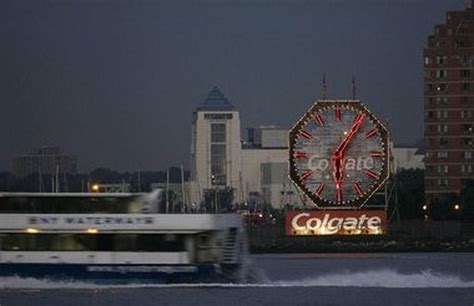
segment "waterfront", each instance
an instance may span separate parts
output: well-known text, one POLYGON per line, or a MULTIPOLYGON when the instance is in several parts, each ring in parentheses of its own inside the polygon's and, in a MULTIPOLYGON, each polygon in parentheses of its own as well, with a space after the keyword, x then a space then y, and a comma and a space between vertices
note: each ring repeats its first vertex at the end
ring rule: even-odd
POLYGON ((0 279, 0 302, 1 306, 32 305, 42 304, 47 305, 187 305, 361 305, 472 305, 474 301, 474 264, 472 253, 393 253, 389 254, 303 254, 255 255, 251 256, 254 273, 261 279, 258 284, 163 285, 102 286, 84 283, 53 283, 31 279, 4 278, 0 279))

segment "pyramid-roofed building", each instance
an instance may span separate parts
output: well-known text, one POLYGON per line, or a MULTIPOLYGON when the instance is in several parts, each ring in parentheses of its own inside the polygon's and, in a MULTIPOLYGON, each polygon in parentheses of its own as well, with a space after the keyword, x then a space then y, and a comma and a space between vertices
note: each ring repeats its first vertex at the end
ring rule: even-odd
POLYGON ((197 111, 232 111, 236 110, 236 109, 229 101, 225 95, 221 92, 217 86, 214 86, 214 87, 210 92, 207 98, 197 109, 197 111))

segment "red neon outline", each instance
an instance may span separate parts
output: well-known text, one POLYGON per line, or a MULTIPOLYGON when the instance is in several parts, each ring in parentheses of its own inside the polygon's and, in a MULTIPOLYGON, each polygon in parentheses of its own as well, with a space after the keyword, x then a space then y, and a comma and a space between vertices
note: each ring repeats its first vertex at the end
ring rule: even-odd
POLYGON ((335 110, 335 116, 337 121, 341 121, 342 115, 341 116, 341 111, 340 107, 336 107, 335 110))
POLYGON ((308 170, 308 171, 304 173, 300 176, 300 180, 303 181, 304 181, 315 172, 311 171, 313 170, 308 170))
POLYGON ((370 170, 367 170, 366 172, 366 176, 367 175, 372 178, 376 180, 379 180, 380 177, 374 172, 370 170))
POLYGON ((353 187, 358 195, 361 196, 362 196, 363 193, 361 188, 357 181, 353 181, 353 187))
POLYGON ((321 182, 319 186, 318 187, 315 192, 317 196, 319 196, 323 190, 325 185, 325 184, 321 182))
POLYGON ((371 157, 383 157, 384 155, 384 153, 380 151, 371 151, 370 154, 371 157))
POLYGON ((317 123, 321 126, 324 126, 324 121, 322 117, 319 113, 313 113, 313 117, 316 122, 317 123))
POLYGON ((308 157, 308 153, 303 151, 297 151, 294 153, 294 157, 297 158, 306 158, 308 157))
POLYGON ((369 138, 375 135, 378 131, 375 127, 374 129, 373 129, 366 133, 366 138, 369 138))
POLYGON ((304 130, 300 130, 299 132, 299 136, 300 135, 309 140, 312 139, 312 135, 306 131, 304 130))

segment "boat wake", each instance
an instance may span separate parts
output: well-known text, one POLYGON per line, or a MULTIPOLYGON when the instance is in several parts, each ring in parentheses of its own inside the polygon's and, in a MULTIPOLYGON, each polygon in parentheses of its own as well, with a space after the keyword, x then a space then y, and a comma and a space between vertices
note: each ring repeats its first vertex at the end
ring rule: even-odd
POLYGON ((73 281, 55 281, 43 279, 12 277, 0 277, 0 289, 96 289, 129 288, 171 288, 182 287, 197 288, 201 287, 246 288, 250 288, 255 287, 259 288, 286 287, 369 287, 392 288, 474 288, 474 281, 464 280, 456 275, 445 274, 429 271, 424 271, 420 273, 408 274, 402 274, 393 270, 385 269, 387 270, 378 270, 359 272, 336 273, 323 275, 296 280, 282 280, 272 281, 267 279, 260 283, 244 284, 223 284, 219 283, 203 284, 172 284, 168 285, 158 284, 132 284, 122 285, 98 284, 85 282, 73 281))

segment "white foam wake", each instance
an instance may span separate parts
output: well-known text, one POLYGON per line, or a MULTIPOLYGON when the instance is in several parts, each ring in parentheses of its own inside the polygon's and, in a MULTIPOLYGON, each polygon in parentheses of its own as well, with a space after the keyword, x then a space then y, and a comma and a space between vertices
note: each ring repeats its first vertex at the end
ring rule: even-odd
POLYGON ((405 288, 474 288, 474 281, 463 280, 459 276, 425 271, 420 273, 408 274, 402 274, 396 271, 390 270, 373 270, 375 271, 353 272, 328 274, 315 277, 310 277, 298 280, 284 281, 286 280, 272 281, 255 284, 223 284, 219 283, 207 284, 173 284, 169 285, 153 284, 148 284, 106 285, 75 281, 54 281, 43 279, 12 277, 0 277, 0 289, 96 289, 119 288, 162 288, 185 287, 264 287, 362 287, 405 288))

